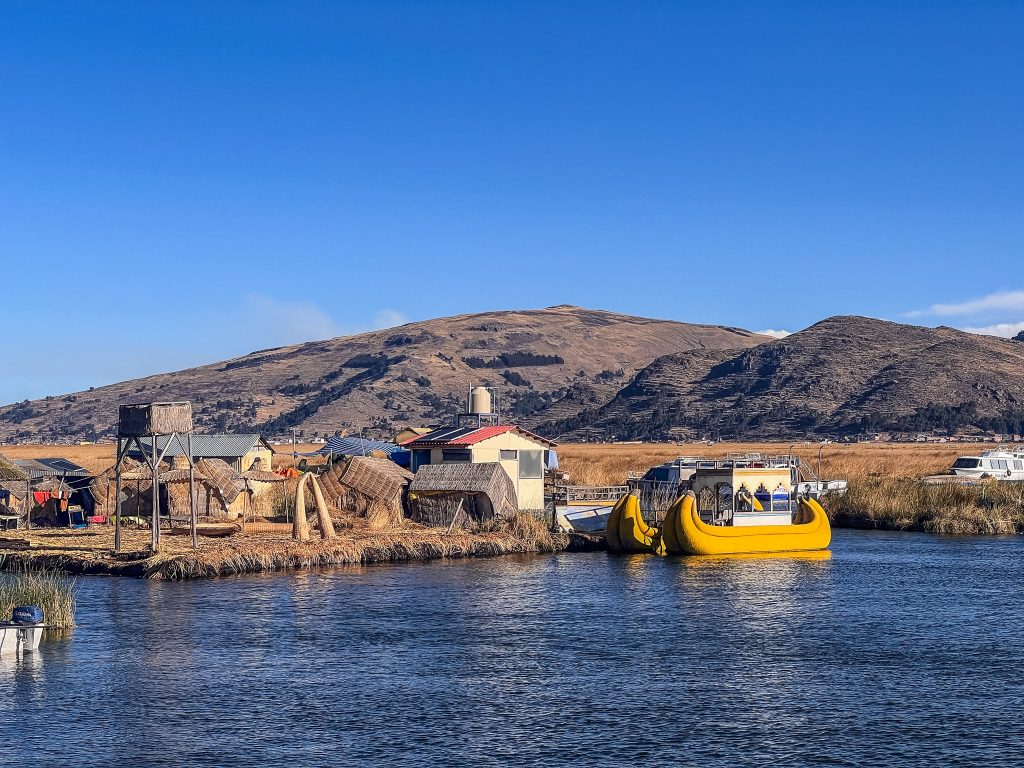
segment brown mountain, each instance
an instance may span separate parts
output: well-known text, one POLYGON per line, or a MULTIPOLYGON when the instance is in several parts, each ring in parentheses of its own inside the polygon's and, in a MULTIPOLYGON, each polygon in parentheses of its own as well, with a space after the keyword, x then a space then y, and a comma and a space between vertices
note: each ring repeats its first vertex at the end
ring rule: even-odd
POLYGON ((696 350, 662 356, 642 371, 607 404, 540 427, 555 436, 613 435, 625 439, 678 437, 789 438, 806 435, 839 435, 882 430, 914 431, 957 430, 1024 432, 1024 345, 996 337, 976 335, 949 328, 927 328, 859 317, 832 317, 791 336, 738 352, 696 350))
POLYGON ((503 410, 525 425, 562 420, 607 403, 639 370, 661 355, 697 350, 743 349, 763 342, 768 338, 740 329, 648 319, 562 305, 542 310, 495 312, 417 322, 391 329, 261 351, 223 362, 0 408, 0 440, 38 440, 87 439, 110 435, 120 402, 192 399, 199 431, 256 429, 268 434, 286 434, 294 427, 308 435, 367 429, 373 436, 389 436, 402 426, 441 423, 463 406, 468 385, 483 383, 499 386, 503 410))

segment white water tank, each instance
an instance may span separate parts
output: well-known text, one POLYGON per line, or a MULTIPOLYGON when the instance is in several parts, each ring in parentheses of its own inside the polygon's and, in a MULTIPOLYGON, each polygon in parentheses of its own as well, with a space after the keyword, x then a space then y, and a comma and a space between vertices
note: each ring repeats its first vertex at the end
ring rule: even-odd
POLYGON ((488 414, 492 413, 492 399, 490 391, 485 386, 477 386, 470 389, 469 413, 474 414, 488 414))

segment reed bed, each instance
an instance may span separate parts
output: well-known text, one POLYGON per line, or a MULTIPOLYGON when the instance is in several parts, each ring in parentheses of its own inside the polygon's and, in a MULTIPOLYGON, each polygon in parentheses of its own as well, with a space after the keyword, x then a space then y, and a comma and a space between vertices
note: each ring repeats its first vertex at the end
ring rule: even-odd
MULTIPOLYGON (((38 606, 43 610, 44 620, 49 625, 64 628, 75 627, 75 595, 74 580, 61 571, 29 563, 16 562, 6 573, 0 573, 0 620, 9 620, 14 607, 28 605, 38 606)), ((5 556, 0 553, 0 568, 5 556)))
POLYGON ((1021 484, 991 481, 971 486, 950 483, 929 485, 913 479, 889 477, 870 477, 851 481, 847 495, 826 499, 826 508, 837 526, 916 531, 957 535, 980 534, 1012 534, 1024 532, 1024 488, 1021 484))

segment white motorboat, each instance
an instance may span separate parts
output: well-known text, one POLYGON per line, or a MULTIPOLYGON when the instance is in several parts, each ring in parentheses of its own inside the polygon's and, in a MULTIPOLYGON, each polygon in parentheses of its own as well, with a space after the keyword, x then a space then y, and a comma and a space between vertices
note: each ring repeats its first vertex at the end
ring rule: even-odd
POLYGON ((999 449, 983 452, 979 455, 971 455, 958 457, 954 462, 951 468, 952 473, 957 476, 978 479, 992 479, 1008 481, 1024 481, 1024 452, 999 449))

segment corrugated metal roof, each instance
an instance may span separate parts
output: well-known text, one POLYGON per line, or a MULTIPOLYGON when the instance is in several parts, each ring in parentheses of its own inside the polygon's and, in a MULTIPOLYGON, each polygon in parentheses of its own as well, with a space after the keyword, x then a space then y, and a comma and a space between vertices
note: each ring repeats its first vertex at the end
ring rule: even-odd
POLYGON ((469 446, 506 433, 513 432, 546 445, 555 446, 553 442, 513 425, 493 425, 481 427, 451 427, 443 428, 404 443, 403 446, 410 448, 444 445, 461 446, 469 446))
MULTIPOLYGON (((271 450, 259 434, 192 434, 192 450, 194 458, 241 457, 260 445, 271 450)), ((173 440, 165 455, 167 457, 185 456, 186 435, 181 435, 173 440)), ((164 449, 171 436, 157 436, 157 453, 164 449)), ((150 438, 139 438, 146 452, 150 450, 150 438)), ((128 456, 139 457, 139 450, 134 447, 128 451, 128 456)))
POLYGON ((14 460, 14 464, 22 470, 32 479, 47 477, 90 477, 92 473, 80 466, 64 458, 47 458, 14 460))
POLYGON ((390 455, 404 449, 392 442, 370 440, 356 437, 336 437, 329 438, 326 444, 312 455, 325 455, 332 454, 351 456, 365 456, 372 452, 377 451, 390 455))

